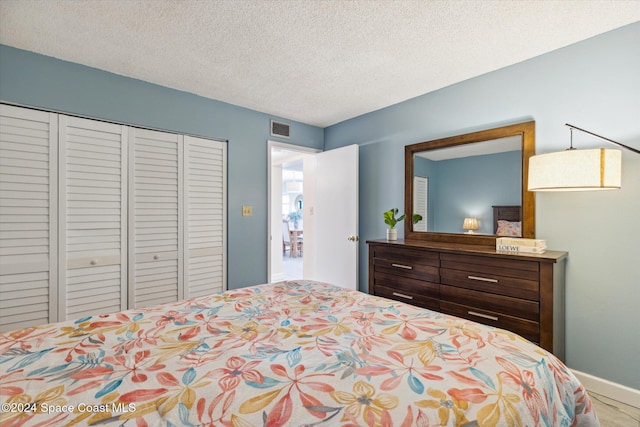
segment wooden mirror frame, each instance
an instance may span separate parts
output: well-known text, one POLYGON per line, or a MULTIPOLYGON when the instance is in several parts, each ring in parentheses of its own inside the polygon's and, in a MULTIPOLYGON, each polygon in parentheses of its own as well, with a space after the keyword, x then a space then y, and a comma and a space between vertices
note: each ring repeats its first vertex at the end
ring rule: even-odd
POLYGON ((521 179, 522 187, 522 237, 529 238, 535 238, 535 193, 528 191, 528 170, 529 158, 535 154, 535 121, 530 121, 466 134, 413 144, 405 146, 405 213, 407 213, 405 220, 405 239, 462 244, 468 244, 488 246, 495 246, 496 235, 477 235, 435 232, 417 232, 413 230, 412 216, 413 208, 414 154, 419 152, 491 140, 513 136, 522 135, 522 175, 521 179))

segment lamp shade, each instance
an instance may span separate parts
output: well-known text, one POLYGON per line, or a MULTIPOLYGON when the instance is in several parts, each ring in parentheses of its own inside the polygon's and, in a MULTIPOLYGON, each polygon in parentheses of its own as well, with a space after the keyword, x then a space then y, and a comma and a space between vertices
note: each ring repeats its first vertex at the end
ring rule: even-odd
POLYGON ((473 230, 475 230, 479 228, 477 218, 469 217, 464 219, 463 225, 463 229, 469 230, 468 233, 473 233, 472 229, 473 230))
POLYGON ((587 149, 583 150, 571 149, 564 151, 532 156, 529 160, 528 191, 582 191, 619 189, 621 185, 621 150, 609 149, 587 149))

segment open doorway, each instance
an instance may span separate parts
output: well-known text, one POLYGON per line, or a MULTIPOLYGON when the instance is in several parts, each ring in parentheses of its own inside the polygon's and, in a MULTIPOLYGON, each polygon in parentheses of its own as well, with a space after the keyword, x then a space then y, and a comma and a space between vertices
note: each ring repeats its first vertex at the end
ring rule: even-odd
POLYGON ((271 141, 268 141, 268 176, 269 210, 268 214, 269 232, 268 265, 268 279, 270 283, 282 280, 290 280, 311 277, 313 265, 310 261, 313 256, 314 224, 313 219, 315 163, 315 155, 319 150, 271 141))

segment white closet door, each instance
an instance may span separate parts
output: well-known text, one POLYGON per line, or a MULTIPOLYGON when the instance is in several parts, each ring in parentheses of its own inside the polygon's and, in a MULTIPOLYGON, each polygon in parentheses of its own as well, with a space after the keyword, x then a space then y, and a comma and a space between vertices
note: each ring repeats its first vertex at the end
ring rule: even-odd
POLYGON ((185 173, 185 244, 185 298, 201 296, 221 291, 226 289, 226 143, 184 136, 185 173))
POLYGON ((60 211, 59 234, 60 272, 60 319, 70 319, 119 311, 127 308, 127 161, 127 130, 125 126, 60 115, 60 211))
POLYGON ((182 218, 183 212, 181 187, 182 183, 182 135, 133 128, 129 130, 129 200, 130 215, 129 222, 129 308, 145 307, 179 300, 183 298, 183 283, 182 218))
POLYGON ((57 321, 57 233, 57 114, 4 105, 0 105, 0 332, 57 321))

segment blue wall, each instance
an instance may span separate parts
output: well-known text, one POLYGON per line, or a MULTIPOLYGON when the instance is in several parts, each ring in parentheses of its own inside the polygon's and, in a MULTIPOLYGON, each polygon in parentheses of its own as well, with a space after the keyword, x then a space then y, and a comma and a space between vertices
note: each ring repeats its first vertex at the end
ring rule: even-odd
MULTIPOLYGON (((361 145, 360 170, 360 290, 367 289, 367 255, 366 240, 384 237, 385 228, 380 214, 391 207, 403 205, 404 145, 530 120, 536 120, 536 153, 564 150, 569 144, 569 130, 563 125, 568 122, 640 149, 640 22, 532 59, 335 125, 325 129, 325 150, 356 143, 361 145)), ((625 150, 623 154, 623 189, 615 191, 572 193, 541 193, 536 195, 536 235, 547 240, 549 248, 569 251, 566 279, 566 361, 571 368, 640 390, 640 370, 637 365, 640 348, 640 230, 636 223, 640 210, 640 156, 625 150)), ((604 147, 607 142, 582 134, 575 134, 574 144, 581 148, 604 147)))
POLYGON ((520 150, 494 154, 444 160, 434 162, 424 158, 414 158, 414 175, 429 177, 428 200, 428 230, 451 233, 463 232, 462 225, 465 217, 474 217, 478 219, 479 229, 475 232, 483 234, 493 234, 493 205, 521 205, 521 181, 522 171, 520 150))
MULTIPOLYGON (((228 287, 235 288, 267 282, 267 139, 278 140, 269 136, 270 119, 283 119, 229 104, 68 62, 59 60, 6 46, 0 44, 0 100, 30 106, 129 124, 201 136, 228 140, 228 287), (252 205, 254 216, 241 217, 241 205, 252 205)), ((323 147, 323 129, 291 121, 291 143, 319 149, 323 147)))

